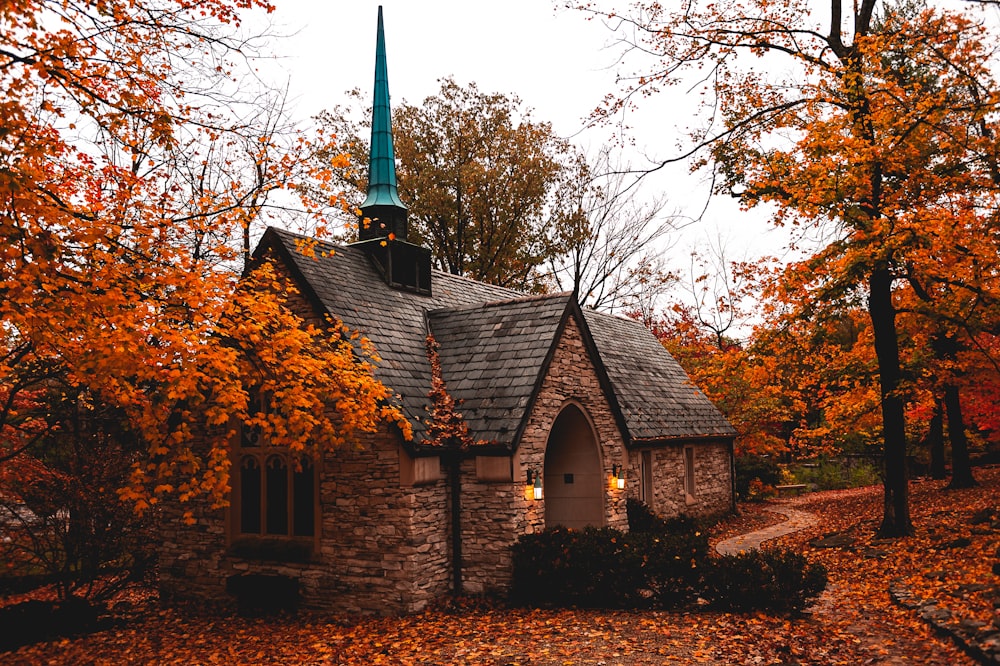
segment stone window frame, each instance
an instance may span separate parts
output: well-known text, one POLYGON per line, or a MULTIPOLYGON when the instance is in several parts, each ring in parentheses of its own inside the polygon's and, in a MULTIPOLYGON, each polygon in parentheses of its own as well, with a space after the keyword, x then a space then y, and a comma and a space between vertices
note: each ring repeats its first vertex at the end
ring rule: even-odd
POLYGON ((689 445, 682 448, 683 466, 683 482, 685 498, 687 504, 691 504, 695 502, 697 497, 696 474, 696 460, 695 447, 689 445))
MULTIPOLYGON (((287 448, 271 446, 262 441, 259 429, 249 428, 240 422, 236 430, 236 440, 231 448, 231 457, 230 546, 234 554, 262 559, 291 560, 309 559, 319 550, 320 516, 319 467, 308 454, 292 454, 287 448), (256 523, 256 529, 245 523, 244 496, 248 489, 244 471, 251 461, 259 471, 254 495, 259 499, 258 511, 250 515, 252 523, 256 523), (274 491, 275 480, 283 487, 284 512, 271 503, 282 501, 273 495, 269 497, 269 491, 274 491), (279 476, 270 474, 267 470, 284 470, 284 481, 279 476), (272 524, 277 519, 283 529, 272 524), (311 488, 302 489, 306 480, 311 488), (302 496, 306 493, 312 494, 308 499, 302 496)), ((266 402, 255 396, 252 400, 259 410, 266 408, 266 402)))
POLYGON ((234 506, 238 507, 238 524, 233 525, 238 536, 260 536, 264 537, 313 538, 316 532, 316 468, 308 456, 293 457, 273 447, 240 448, 237 472, 240 481, 234 484, 234 506), (249 489, 257 497, 258 511, 245 513, 245 494, 249 489), (250 462, 254 469, 259 470, 254 489, 248 488, 246 471, 250 462))
POLYGON ((654 471, 655 459, 655 455, 653 449, 641 449, 639 452, 639 490, 640 500, 650 507, 655 509, 655 475, 654 471))

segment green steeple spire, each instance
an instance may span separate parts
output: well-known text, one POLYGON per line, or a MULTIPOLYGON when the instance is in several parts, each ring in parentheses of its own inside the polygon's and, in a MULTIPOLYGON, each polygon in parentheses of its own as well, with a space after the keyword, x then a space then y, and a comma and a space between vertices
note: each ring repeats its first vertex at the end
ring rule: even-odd
POLYGON ((361 240, 384 236, 391 232, 401 240, 406 240, 406 208, 398 197, 392 134, 382 7, 379 5, 376 45, 375 78, 367 197, 361 208, 364 216, 374 220, 370 228, 361 230, 361 240))

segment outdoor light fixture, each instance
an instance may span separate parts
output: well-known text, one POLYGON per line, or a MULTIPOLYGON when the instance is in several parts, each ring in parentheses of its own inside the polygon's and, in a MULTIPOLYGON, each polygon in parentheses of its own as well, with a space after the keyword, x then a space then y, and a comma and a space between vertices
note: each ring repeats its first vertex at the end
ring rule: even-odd
POLYGON ((542 479, 540 474, 533 468, 532 469, 528 469, 526 479, 526 486, 532 489, 532 497, 534 500, 538 500, 542 499, 542 479))
POLYGON ((623 466, 620 464, 614 464, 612 468, 612 476, 616 488, 620 490, 625 488, 625 478, 623 466))

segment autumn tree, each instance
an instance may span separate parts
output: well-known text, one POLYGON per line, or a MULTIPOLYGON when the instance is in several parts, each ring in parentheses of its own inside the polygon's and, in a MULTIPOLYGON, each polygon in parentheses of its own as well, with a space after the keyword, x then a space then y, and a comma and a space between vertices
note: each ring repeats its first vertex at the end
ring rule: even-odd
POLYGON ((258 131, 244 132, 257 91, 242 99, 240 78, 253 44, 239 31, 242 11, 272 9, 264 0, 233 0, 73 3, 33 0, 0 6, 0 80, 6 95, 0 105, 0 356, 0 462, 13 464, 24 454, 43 460, 36 448, 67 424, 46 402, 54 385, 64 386, 123 421, 136 453, 120 495, 140 511, 169 496, 185 501, 204 495, 219 505, 227 500, 231 425, 242 421, 265 428, 274 441, 299 451, 340 444, 354 429, 377 429, 385 418, 409 429, 389 403, 392 394, 373 377, 376 354, 367 343, 334 322, 309 327, 286 304, 294 289, 263 260, 242 282, 237 272, 246 228, 260 213, 262 200, 273 187, 290 186, 300 164, 296 151, 281 152, 273 138, 278 121, 262 110, 258 131), (249 394, 267 390, 275 407, 265 418, 250 413, 249 394), (261 172, 248 179, 235 166, 234 150, 261 172))
MULTIPOLYGON (((549 123, 537 121, 517 96, 498 93, 484 93, 473 83, 463 87, 450 78, 444 78, 439 93, 426 98, 419 106, 404 102, 394 106, 392 118, 399 191, 408 208, 411 240, 429 247, 438 269, 506 287, 528 289, 538 284, 538 271, 549 251, 549 231, 553 223, 552 201, 563 174, 570 151, 568 143, 557 136, 549 123)), ((332 152, 354 154, 353 164, 366 164, 370 115, 338 107, 320 115, 318 121, 327 134, 336 137, 332 152)), ((353 167, 340 171, 344 190, 353 189, 360 203, 367 185, 364 174, 353 167)))
POLYGON ((971 466, 968 438, 966 432, 966 419, 963 413, 961 393, 962 376, 964 372, 958 361, 958 353, 962 345, 955 332, 949 332, 939 326, 931 334, 929 345, 933 353, 934 379, 934 395, 939 414, 946 420, 948 439, 951 446, 952 474, 949 488, 968 488, 976 485, 971 466))
POLYGON ((604 311, 633 310, 645 313, 648 321, 660 299, 677 281, 677 276, 663 264, 663 253, 677 238, 670 234, 684 226, 679 215, 665 215, 666 199, 662 195, 646 201, 639 200, 630 165, 621 163, 611 148, 603 146, 591 160, 581 153, 570 167, 556 196, 554 207, 555 224, 550 230, 550 248, 546 261, 547 277, 559 290, 576 292, 581 305, 604 311))
POLYGON ((785 372, 782 363, 787 349, 779 345, 772 347, 756 342, 759 332, 750 328, 751 312, 748 305, 756 298, 771 272, 770 262, 727 261, 722 247, 705 253, 692 252, 690 269, 686 277, 679 282, 687 293, 649 322, 643 313, 636 311, 633 316, 643 317, 647 325, 697 385, 737 430, 736 451, 738 456, 769 456, 790 453, 792 445, 790 431, 800 419, 802 395, 794 377, 785 372))
POLYGON ((776 223, 823 227, 828 242, 791 274, 798 280, 790 292, 798 303, 822 302, 853 290, 862 293, 871 323, 872 343, 878 364, 884 453, 884 516, 879 532, 886 537, 911 534, 905 461, 906 435, 898 327, 898 293, 919 284, 931 297, 935 312, 946 312, 948 294, 928 287, 933 284, 966 291, 990 286, 951 279, 953 267, 975 261, 984 267, 996 266, 996 245, 990 227, 997 194, 995 127, 996 86, 989 72, 991 53, 985 31, 964 12, 863 0, 850 8, 832 0, 822 21, 809 6, 787 2, 710 3, 688 0, 677 11, 655 3, 641 3, 624 19, 610 12, 626 42, 636 35, 633 53, 654 53, 657 64, 634 78, 604 112, 615 113, 647 93, 701 71, 709 122, 692 132, 695 166, 709 166, 718 177, 718 190, 738 195, 747 207, 773 202, 776 223))
POLYGON ((142 452, 133 433, 128 431, 128 420, 114 408, 100 403, 84 386, 67 384, 57 379, 46 384, 38 404, 46 409, 36 416, 54 425, 28 448, 16 453, 7 448, 9 457, 0 467, 0 515, 3 521, 3 537, 0 541, 0 557, 12 573, 34 572, 44 581, 54 583, 61 602, 80 597, 93 605, 104 602, 128 583, 144 578, 155 561, 155 544, 151 515, 139 516, 128 503, 120 502, 116 492, 126 484, 131 468, 142 452))
POLYGON ((782 392, 774 358, 757 354, 738 339, 726 339, 720 347, 717 339, 700 325, 692 309, 679 306, 654 321, 652 330, 672 356, 679 362, 691 379, 726 417, 739 434, 736 439, 736 456, 754 456, 783 454, 789 449, 786 424, 795 421, 795 396, 782 392))
POLYGON ((772 290, 781 273, 775 271, 773 260, 725 262, 722 253, 692 254, 691 271, 685 281, 687 294, 653 322, 652 330, 690 376, 737 429, 736 451, 739 456, 778 456, 785 459, 805 459, 848 452, 867 452, 881 433, 877 396, 873 389, 876 372, 869 331, 860 308, 841 306, 804 319, 775 299, 772 290))
POLYGON ((786 431, 789 452, 797 457, 809 457, 847 453, 868 454, 879 448, 882 431, 876 362, 872 348, 871 327, 863 307, 845 308, 808 320, 794 317, 784 317, 757 328, 750 346, 756 355, 771 359, 771 375, 767 384, 774 386, 794 407, 786 431))
POLYGON ((995 443, 1000 433, 1000 412, 996 409, 1000 396, 1000 368, 995 360, 1000 352, 1000 340, 997 336, 980 334, 967 349, 959 353, 960 364, 964 371, 965 383, 965 403, 971 420, 981 432, 986 433, 995 443))
POLYGON ((264 90, 253 102, 243 101, 231 104, 227 111, 237 115, 229 125, 212 130, 187 133, 181 143, 169 151, 169 158, 161 162, 152 162, 144 173, 154 175, 172 190, 177 204, 171 221, 184 223, 186 217, 206 217, 233 216, 239 224, 207 224, 191 230, 186 242, 195 257, 211 259, 215 248, 232 246, 239 249, 239 269, 249 265, 254 242, 267 224, 295 227, 321 235, 326 231, 312 214, 315 203, 306 199, 307 205, 300 205, 303 199, 282 191, 314 181, 306 157, 312 153, 314 143, 298 130, 287 114, 285 92, 264 90))

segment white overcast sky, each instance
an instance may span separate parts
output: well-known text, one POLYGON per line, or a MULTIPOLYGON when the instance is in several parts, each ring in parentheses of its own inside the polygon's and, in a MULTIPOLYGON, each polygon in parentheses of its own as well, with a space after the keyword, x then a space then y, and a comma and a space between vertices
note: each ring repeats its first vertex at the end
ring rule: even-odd
MULTIPOLYGON (((354 0, 348 3, 331 0, 275 0, 276 10, 270 17, 275 31, 288 36, 271 42, 276 61, 262 64, 262 73, 276 85, 288 84, 294 115, 303 121, 326 107, 345 102, 345 91, 357 87, 369 94, 373 84, 377 7, 383 5, 391 102, 395 106, 404 100, 415 105, 439 90, 438 78, 452 75, 461 86, 474 80, 483 92, 515 93, 534 113, 535 119, 550 122, 559 134, 592 151, 608 137, 608 129, 581 132, 588 114, 614 86, 618 71, 612 33, 598 21, 587 21, 581 13, 554 7, 550 0, 506 0, 500 3, 471 0, 354 0)), ((702 225, 685 229, 671 264, 686 263, 686 249, 721 235, 728 240, 727 258, 737 260, 763 254, 780 254, 784 235, 772 232, 762 215, 740 213, 732 201, 714 201, 702 225)), ((680 128, 691 121, 692 103, 679 91, 670 90, 644 102, 640 113, 630 118, 633 166, 642 165, 646 154, 659 158, 672 154, 680 128)), ((694 216, 705 202, 705 186, 681 166, 643 185, 650 194, 655 190, 667 193, 668 209, 694 216)))

